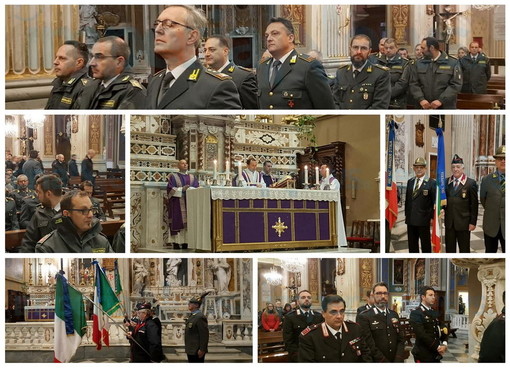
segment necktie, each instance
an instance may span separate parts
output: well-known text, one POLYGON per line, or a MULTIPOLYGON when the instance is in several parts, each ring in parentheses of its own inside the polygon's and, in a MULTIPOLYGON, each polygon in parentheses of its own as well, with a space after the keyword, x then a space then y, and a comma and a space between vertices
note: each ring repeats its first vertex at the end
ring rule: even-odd
POLYGON ((458 178, 456 178, 454 184, 454 188, 456 192, 457 190, 459 185, 459 181, 458 178))
POLYGON ((337 332, 335 335, 335 336, 338 341, 339 342, 340 342, 342 337, 340 332, 337 332))
POLYGON ((500 174, 500 186, 502 191, 505 192, 505 174, 501 173, 503 174, 500 174))
POLYGON ((281 64, 282 63, 278 60, 275 60, 273 63, 271 71, 270 80, 270 87, 273 87, 278 69, 278 68, 281 64))
POLYGON ((413 192, 413 196, 415 196, 418 190, 420 185, 419 184, 420 181, 419 178, 416 178, 415 181, 415 186, 413 192))
POLYGON ((353 78, 356 79, 356 78, 360 73, 360 71, 356 69, 357 70, 354 70, 353 74, 353 78))
POLYGON ((167 91, 171 82, 174 78, 173 74, 170 72, 168 72, 163 79, 160 89, 158 97, 158 104, 160 103, 163 97, 167 91))

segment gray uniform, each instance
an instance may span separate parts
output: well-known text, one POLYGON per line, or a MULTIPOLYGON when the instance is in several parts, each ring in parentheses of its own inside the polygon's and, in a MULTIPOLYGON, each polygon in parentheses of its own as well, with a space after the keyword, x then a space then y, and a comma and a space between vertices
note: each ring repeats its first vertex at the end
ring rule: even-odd
POLYGON ((54 230, 54 225, 51 220, 57 213, 56 211, 50 208, 43 207, 41 203, 36 209, 27 227, 21 246, 19 250, 20 253, 34 253, 37 242, 42 238, 53 230, 54 230))
POLYGON ((408 83, 401 83, 408 77, 408 73, 404 74, 404 71, 408 68, 409 60, 400 56, 396 54, 394 58, 390 60, 386 60, 385 66, 389 68, 391 84, 391 97, 390 108, 395 109, 407 109, 407 101, 408 83))
POLYGON ((500 230, 504 239, 505 237, 505 193, 502 189, 500 179, 498 173, 493 173, 483 177, 480 188, 480 202, 484 208, 483 229, 484 233, 493 238, 497 236, 500 230))
POLYGON ((253 70, 239 66, 231 63, 223 69, 222 73, 229 75, 233 80, 236 86, 240 96, 241 104, 243 109, 257 109, 259 108, 257 95, 258 91, 256 76, 253 70))
POLYGON ((52 221, 56 229, 38 241, 35 250, 36 253, 114 253, 106 237, 101 232, 102 228, 98 219, 93 219, 91 228, 80 236, 77 232, 70 218, 58 215, 52 221))
POLYGON ((459 60, 462 69, 463 77, 462 93, 468 93, 483 94, 487 93, 487 85, 491 75, 490 59, 485 54, 481 53, 476 56, 474 61, 470 53, 459 60))
POLYGON ((337 70, 334 91, 335 102, 340 109, 388 109, 391 97, 391 86, 389 69, 384 66, 367 62, 362 71, 355 78, 352 64, 348 64, 341 67, 337 70))
POLYGON ((13 230, 19 230, 19 224, 17 216, 16 205, 15 200, 11 197, 6 196, 5 201, 5 229, 6 231, 13 230))
POLYGON ((334 109, 335 107, 329 84, 328 78, 321 63, 314 58, 303 54, 299 54, 294 50, 285 60, 279 68, 276 74, 273 86, 271 86, 269 81, 270 73, 273 63, 273 58, 266 59, 261 62, 257 71, 257 81, 259 89, 259 105, 261 109, 334 109))
POLYGON ((26 229, 34 214, 37 208, 40 203, 36 195, 35 194, 30 196, 25 197, 22 201, 20 219, 20 229, 26 229))
POLYGON ((442 104, 441 109, 456 109, 457 95, 461 90, 463 81, 461 67, 457 60, 442 51, 440 57, 435 61, 428 59, 420 59, 410 66, 411 70, 410 92, 418 104, 424 100, 431 102, 438 99, 442 104))
POLYGON ((23 200, 28 197, 34 196, 36 195, 35 191, 28 188, 24 190, 18 189, 13 190, 10 194, 10 196, 14 199, 16 203, 16 207, 18 211, 21 211, 23 203, 23 200))
POLYGON ((185 339, 185 350, 186 354, 191 355, 197 355, 199 349, 200 351, 207 352, 208 350, 209 334, 207 318, 203 314, 199 309, 198 312, 190 315, 186 322, 184 341, 185 339))
POLYGON ((41 163, 37 160, 33 158, 30 158, 23 166, 23 174, 26 175, 29 181, 28 187, 31 189, 35 189, 35 178, 38 174, 42 174, 43 173, 43 169, 41 163))
POLYGON ((55 78, 52 83, 53 87, 45 109, 58 109, 62 110, 75 108, 74 107, 77 98, 90 80, 87 75, 87 68, 82 68, 82 69, 74 73, 68 78, 65 81, 60 78, 55 78))
POLYGON ((101 87, 102 80, 97 79, 91 80, 83 90, 78 99, 75 105, 76 109, 108 110, 119 109, 141 109, 145 108, 146 89, 129 73, 124 72, 117 76, 114 81, 105 88, 101 87))
POLYGON ((158 97, 166 70, 163 70, 150 77, 148 86, 146 109, 241 109, 240 97, 234 82, 228 75, 210 70, 204 68, 201 63, 197 60, 180 75, 174 83, 167 91, 158 105, 158 97))

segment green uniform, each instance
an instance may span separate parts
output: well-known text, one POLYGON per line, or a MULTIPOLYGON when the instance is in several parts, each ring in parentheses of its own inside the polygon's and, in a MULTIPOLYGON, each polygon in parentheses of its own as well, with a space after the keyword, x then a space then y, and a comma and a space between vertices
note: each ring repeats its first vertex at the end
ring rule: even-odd
POLYGON ((408 68, 409 60, 400 56, 401 55, 396 55, 390 60, 386 60, 384 65, 389 68, 391 84, 391 96, 390 109, 407 109, 408 91, 408 79, 406 83, 401 83, 405 80, 409 78, 409 73, 404 74, 404 71, 408 68))
POLYGON ((335 101, 339 109, 388 109, 391 97, 391 86, 389 69, 381 65, 367 62, 360 73, 355 78, 352 64, 343 65, 337 70, 334 88, 334 92, 335 101))
POLYGON ((46 235, 55 229, 54 224, 51 220, 57 213, 54 209, 43 207, 41 203, 36 209, 33 215, 28 223, 24 237, 23 237, 21 246, 19 250, 20 253, 34 253, 37 242, 46 235))
POLYGON ((16 207, 18 211, 21 211, 23 203, 23 200, 28 197, 35 196, 36 196, 36 192, 34 190, 26 188, 25 190, 17 189, 13 190, 10 194, 10 196, 14 199, 16 203, 16 207))
POLYGON ((191 314, 186 321, 184 338, 185 344, 185 351, 188 356, 188 359, 194 360, 197 356, 199 350, 206 353, 208 352, 209 332, 207 319, 200 310, 195 311, 197 312, 191 314))
POLYGON ((257 71, 257 76, 259 103, 260 109, 334 109, 335 107, 329 84, 328 78, 321 63, 314 58, 304 54, 298 54, 294 49, 277 70, 273 85, 270 85, 270 70, 273 64, 273 58, 266 59, 261 62, 257 71))
POLYGON ((5 229, 6 231, 13 230, 19 230, 19 224, 17 216, 16 205, 15 200, 11 197, 6 196, 5 201, 5 229))
POLYGON ((158 103, 158 97, 166 70, 163 70, 151 76, 149 80, 146 105, 148 109, 241 109, 241 104, 239 94, 235 85, 230 76, 204 68, 201 63, 197 60, 178 77, 158 103))
POLYGON ((102 80, 96 79, 89 82, 79 97, 75 108, 80 109, 103 110, 126 109, 142 109, 146 108, 145 104, 146 90, 131 74, 125 72, 120 74, 105 88, 102 85, 102 80))
POLYGON ((55 229, 40 240, 37 244, 35 249, 36 253, 114 253, 105 235, 101 234, 102 227, 98 219, 93 218, 91 228, 80 236, 77 232, 76 228, 69 217, 58 215, 51 220, 55 229))
POLYGON ((490 59, 485 54, 480 53, 473 59, 470 53, 459 60, 462 69, 463 77, 462 93, 466 93, 483 94, 487 93, 487 85, 491 75, 490 59))
POLYGON ((420 59, 411 65, 411 72, 410 91, 419 106, 420 101, 426 100, 430 103, 435 100, 439 100, 442 104, 441 109, 456 109, 457 95, 461 90, 463 81, 461 68, 458 60, 450 56, 443 52, 441 54, 435 62, 430 59, 420 59))
POLYGON ((75 108, 75 105, 77 98, 90 80, 87 74, 87 68, 82 68, 82 69, 74 73, 68 78, 65 81, 60 78, 55 78, 52 83, 53 87, 45 109, 57 109, 62 110, 75 108))
POLYGON ((239 66, 231 63, 223 69, 222 73, 231 76, 236 86, 240 96, 241 104, 243 109, 257 109, 259 108, 257 95, 258 91, 256 76, 253 70, 239 66))

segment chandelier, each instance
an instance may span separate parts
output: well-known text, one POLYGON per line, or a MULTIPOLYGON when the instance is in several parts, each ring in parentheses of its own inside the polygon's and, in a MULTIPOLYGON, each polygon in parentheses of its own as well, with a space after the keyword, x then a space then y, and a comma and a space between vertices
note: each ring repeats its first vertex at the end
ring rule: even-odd
POLYGON ((32 113, 30 114, 25 114, 23 117, 25 121, 27 127, 33 129, 37 129, 43 127, 46 117, 44 114, 36 113, 32 113))
POLYGON ((303 270, 307 260, 303 258, 284 258, 286 259, 281 259, 281 267, 285 270, 289 272, 295 273, 296 272, 300 272, 303 270))
POLYGON ((5 119, 5 136, 11 138, 16 137, 18 132, 17 126, 14 122, 14 118, 15 117, 7 115, 5 119))
POLYGON ((270 271, 264 274, 264 278, 266 279, 266 283, 272 286, 277 286, 282 284, 282 280, 283 278, 282 276, 274 266, 270 268, 270 271))

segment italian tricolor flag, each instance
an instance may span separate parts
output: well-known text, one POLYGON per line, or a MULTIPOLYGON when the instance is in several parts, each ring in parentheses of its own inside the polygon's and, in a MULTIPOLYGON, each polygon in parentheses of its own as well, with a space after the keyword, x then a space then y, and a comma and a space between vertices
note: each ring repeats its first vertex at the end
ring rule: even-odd
POLYGON ((434 211, 433 222, 432 235, 431 237, 432 249, 434 253, 441 253, 441 229, 440 214, 442 207, 447 204, 446 193, 445 155, 443 130, 440 127, 435 129, 438 139, 437 160, 436 183, 436 194, 434 211))
POLYGON ((109 347, 109 328, 110 326, 107 315, 111 315, 120 308, 120 303, 115 293, 112 289, 107 278, 97 261, 94 262, 96 268, 95 277, 94 303, 92 334, 92 340, 96 345, 96 349, 100 350, 103 344, 109 347))
POLYGON ((66 279, 62 274, 58 274, 56 285, 55 308, 54 333, 54 362, 66 363, 70 361, 77 349, 80 345, 87 328, 86 322, 84 305, 81 293, 68 284, 66 279))

